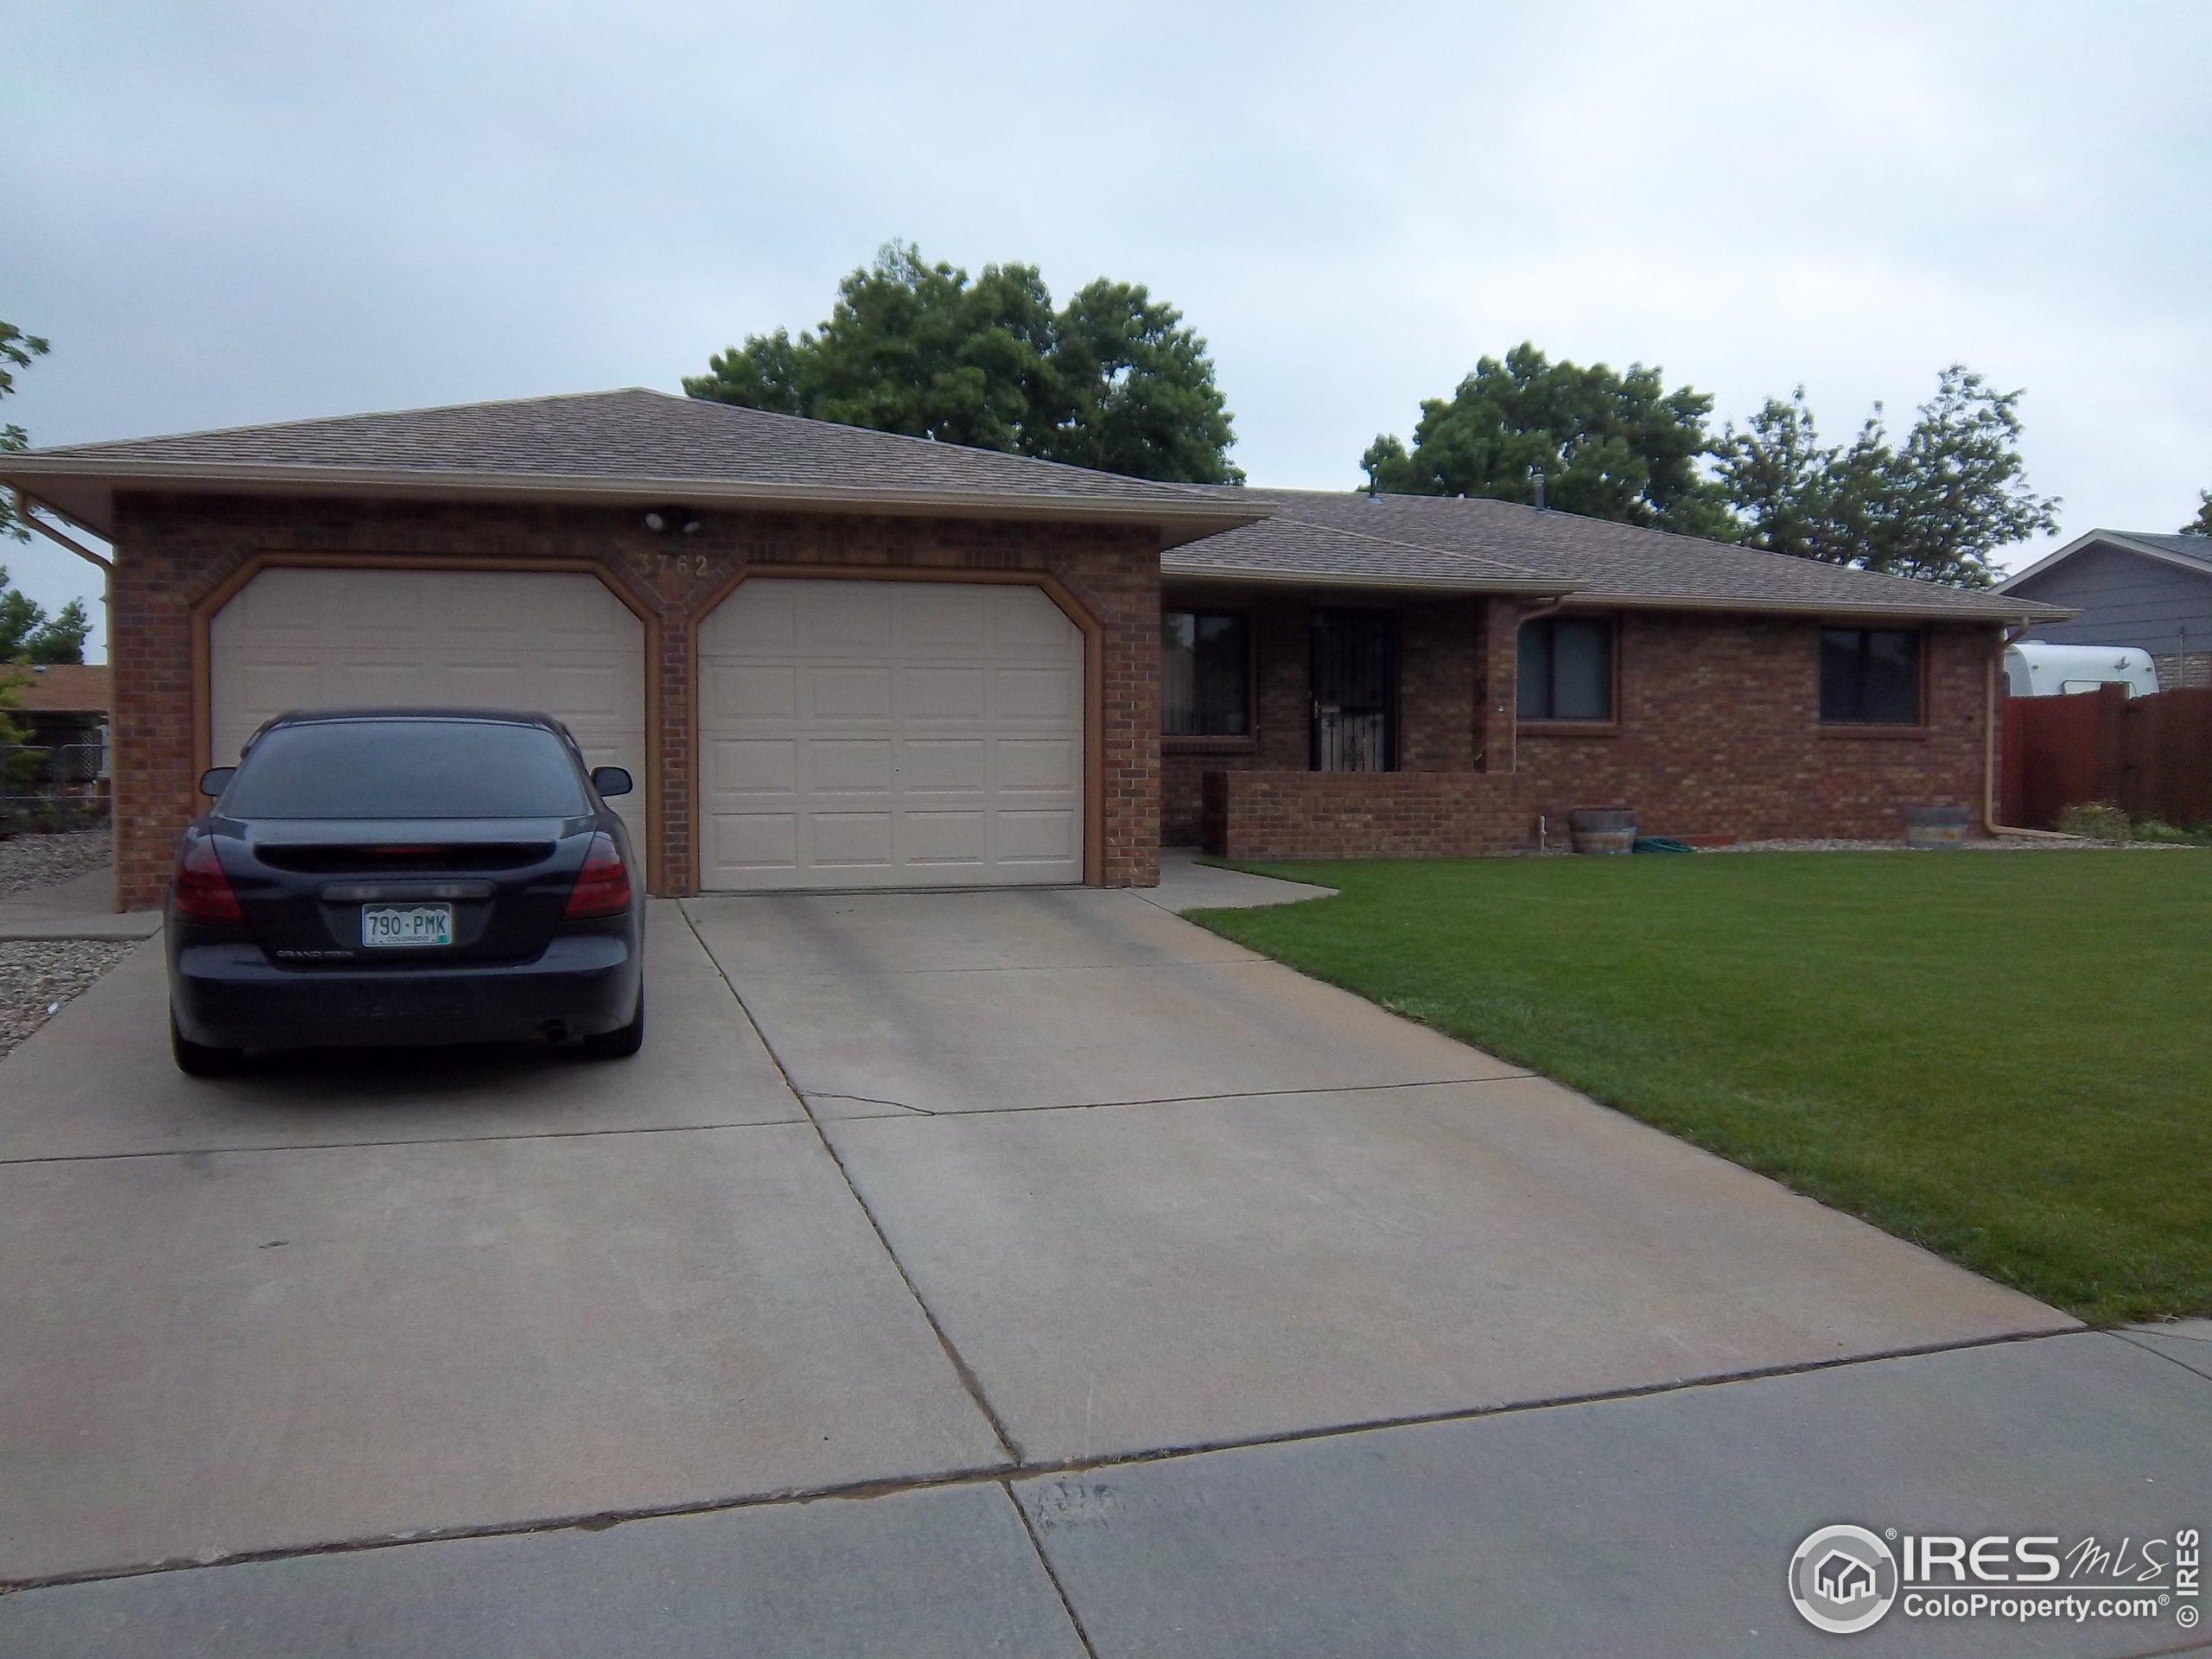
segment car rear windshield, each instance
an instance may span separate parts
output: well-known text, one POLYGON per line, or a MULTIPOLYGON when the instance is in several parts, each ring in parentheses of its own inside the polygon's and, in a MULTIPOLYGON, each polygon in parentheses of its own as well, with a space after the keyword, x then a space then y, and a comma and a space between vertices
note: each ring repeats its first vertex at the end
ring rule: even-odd
POLYGON ((589 811, 575 763, 560 739, 545 728, 483 721, 338 721, 275 728, 254 743, 222 799, 221 810, 229 817, 309 819, 395 818, 568 817, 589 811))

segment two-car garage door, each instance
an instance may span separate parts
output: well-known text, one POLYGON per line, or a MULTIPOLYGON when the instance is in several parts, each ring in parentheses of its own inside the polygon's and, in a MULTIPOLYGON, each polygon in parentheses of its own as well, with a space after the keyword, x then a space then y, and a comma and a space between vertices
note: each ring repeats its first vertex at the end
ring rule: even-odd
MULTIPOLYGON (((1084 636, 1042 590, 1023 584, 755 577, 741 583, 699 626, 700 886, 713 890, 1080 882, 1084 873, 1084 636)), ((597 577, 582 572, 279 568, 261 571, 213 617, 209 634, 211 760, 226 765, 260 722, 290 708, 448 705, 540 709, 566 721, 593 764, 620 764, 645 780, 645 656, 644 625, 597 577)), ((621 803, 640 829, 640 796, 621 803)))

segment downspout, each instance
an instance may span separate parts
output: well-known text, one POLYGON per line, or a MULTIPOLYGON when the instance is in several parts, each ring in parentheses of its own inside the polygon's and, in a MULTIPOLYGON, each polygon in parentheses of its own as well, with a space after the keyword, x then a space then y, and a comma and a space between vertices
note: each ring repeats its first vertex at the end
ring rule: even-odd
MULTIPOLYGON (((71 553, 97 567, 102 572, 103 639, 112 658, 113 643, 111 580, 113 563, 60 530, 34 516, 33 507, 42 507, 67 522, 67 516, 18 486, 14 489, 14 509, 17 520, 71 553)), ((119 897, 121 876, 118 864, 115 879, 117 895, 113 908, 119 913, 124 910, 119 897)), ((106 733, 111 745, 114 715, 111 692, 106 733)), ((111 794, 110 823, 113 823, 113 804, 111 794)))
MULTIPOLYGON (((1565 603, 1568 595, 1560 594, 1544 601, 1521 612, 1516 624, 1516 673, 1518 659, 1517 635, 1520 626, 1531 620, 1537 620, 1557 612, 1565 603)), ((1545 815, 1538 813, 1535 823, 1538 855, 1541 856, 1548 852, 1548 827, 1545 815)), ((1516 698, 1513 711, 1514 732, 1514 770, 1517 773, 1519 759, 1517 698, 1517 682, 1515 687, 1507 688, 1507 695, 1516 698)), ((1539 474, 1537 487, 1541 505, 1541 480, 1539 474)), ((1485 756, 1478 753, 1476 760, 1478 764, 1485 756)))
POLYGON ((2079 841, 2085 838, 2053 831, 2001 824, 1996 821, 1996 783, 1999 729, 1996 682, 2004 651, 2026 632, 2029 624, 2023 622, 2007 626, 2001 630, 1998 649, 1989 656, 1986 669, 1985 763, 1982 828, 1988 835, 2056 841, 2079 841))
POLYGON ((112 575, 113 567, 111 561, 34 516, 32 509, 38 506, 65 518, 65 515, 19 486, 14 490, 14 511, 18 520, 67 550, 102 569, 104 586, 107 577, 112 575))
POLYGON ((67 521, 67 516, 19 486, 14 490, 14 510, 17 520, 68 551, 97 567, 102 572, 102 631, 104 644, 111 652, 113 642, 111 609, 112 562, 61 531, 34 516, 33 508, 41 508, 67 521))
MULTIPOLYGON (((1549 615, 1560 608, 1570 595, 1561 594, 1543 601, 1518 613, 1516 624, 1516 651, 1517 664, 1517 636, 1520 626, 1528 621, 1549 615)), ((1517 710, 1517 706, 1512 709, 1515 729, 1514 753, 1515 771, 1518 771, 1517 710)), ((1476 753, 1472 759, 1478 766, 1487 757, 1486 745, 1484 749, 1476 753)), ((1497 603, 1507 595, 1491 594, 1485 599, 1485 605, 1497 603)), ((1503 694, 1510 697, 1516 696, 1516 688, 1508 687, 1503 694)), ((1486 696, 1495 694, 1485 685, 1486 696)))

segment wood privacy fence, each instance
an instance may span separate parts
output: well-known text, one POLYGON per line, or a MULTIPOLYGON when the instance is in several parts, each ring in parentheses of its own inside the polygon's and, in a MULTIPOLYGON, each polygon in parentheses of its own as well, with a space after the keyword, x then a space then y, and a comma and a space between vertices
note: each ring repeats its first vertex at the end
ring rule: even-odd
POLYGON ((2136 817, 2154 817, 2186 827, 2212 823, 2212 688, 2174 690, 2131 700, 2121 685, 2109 684, 2092 692, 2003 700, 2000 821, 2025 827, 2050 829, 2065 807, 2094 801, 2114 802, 2136 817))

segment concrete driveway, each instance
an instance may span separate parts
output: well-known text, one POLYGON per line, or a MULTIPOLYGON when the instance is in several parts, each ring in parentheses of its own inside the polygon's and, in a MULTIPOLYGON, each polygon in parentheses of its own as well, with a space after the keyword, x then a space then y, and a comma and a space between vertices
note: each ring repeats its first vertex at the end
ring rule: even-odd
MULTIPOLYGON (((1783 1591, 1790 1550, 1817 1523, 2149 1535, 2212 1518, 2212 1377, 2152 1343, 2098 1332, 1522 1071, 1230 946, 1131 892, 706 899, 655 907, 652 1039, 633 1063, 499 1052, 277 1059, 226 1083, 191 1083, 168 1068, 157 946, 144 948, 0 1064, 0 1651, 11 1655, 751 1653, 1751 1653, 1822 1649, 1783 1591)), ((1857 1640, 1864 1652, 2171 1651, 2180 1630, 1891 1623, 1857 1640)))

